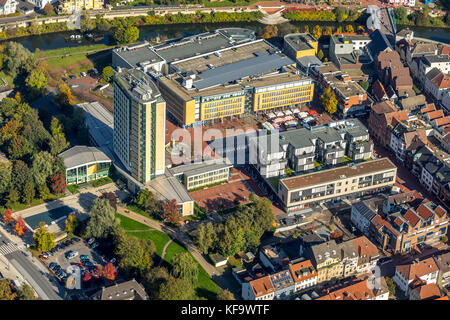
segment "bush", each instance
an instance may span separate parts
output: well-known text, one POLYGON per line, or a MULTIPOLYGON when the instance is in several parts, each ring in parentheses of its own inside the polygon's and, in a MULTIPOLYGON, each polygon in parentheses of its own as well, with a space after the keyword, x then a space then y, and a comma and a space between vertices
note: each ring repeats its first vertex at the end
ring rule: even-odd
POLYGON ((440 239, 441 242, 446 243, 448 242, 448 237, 446 236, 442 236, 440 239))
POLYGON ((242 262, 241 259, 235 258, 234 256, 230 256, 228 259, 228 264, 233 267, 240 267, 242 266, 242 262))

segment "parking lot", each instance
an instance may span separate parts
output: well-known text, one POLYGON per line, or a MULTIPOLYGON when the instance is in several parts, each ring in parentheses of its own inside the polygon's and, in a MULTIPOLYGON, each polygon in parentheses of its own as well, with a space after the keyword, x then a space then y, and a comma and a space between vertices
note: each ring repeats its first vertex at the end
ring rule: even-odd
MULTIPOLYGON (((78 241, 72 240, 64 240, 48 253, 50 253, 47 259, 40 258, 48 267, 51 263, 55 263, 61 268, 56 268, 56 271, 63 270, 65 272, 72 263, 80 263, 80 257, 83 255, 87 255, 92 266, 99 264, 103 266, 107 262, 96 250, 91 248, 83 239, 77 238, 71 238, 74 239, 78 239, 78 241), (66 255, 69 251, 73 251, 79 253, 71 259, 67 259, 66 255)), ((64 275, 63 277, 55 276, 60 280, 64 280, 64 275)), ((52 270, 55 275, 59 273, 52 270)))

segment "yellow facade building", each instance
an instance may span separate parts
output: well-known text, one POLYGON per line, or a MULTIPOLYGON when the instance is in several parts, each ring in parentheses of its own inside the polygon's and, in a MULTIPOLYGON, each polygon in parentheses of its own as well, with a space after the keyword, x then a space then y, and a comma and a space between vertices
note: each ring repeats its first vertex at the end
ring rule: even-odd
POLYGON ((318 41, 311 34, 307 33, 292 33, 294 34, 289 34, 284 37, 284 51, 286 55, 295 60, 307 56, 313 56, 317 54, 318 48, 318 41))
POLYGON ((61 0, 59 6, 59 11, 65 13, 69 13, 77 11, 102 9, 104 6, 104 0, 61 0))
POLYGON ((313 81, 299 73, 295 66, 295 62, 280 52, 264 40, 259 40, 251 42, 175 62, 171 63, 172 74, 158 78, 157 85, 167 103, 167 109, 176 122, 183 126, 189 126, 195 123, 202 124, 207 122, 280 108, 295 106, 312 100, 314 89, 313 81))

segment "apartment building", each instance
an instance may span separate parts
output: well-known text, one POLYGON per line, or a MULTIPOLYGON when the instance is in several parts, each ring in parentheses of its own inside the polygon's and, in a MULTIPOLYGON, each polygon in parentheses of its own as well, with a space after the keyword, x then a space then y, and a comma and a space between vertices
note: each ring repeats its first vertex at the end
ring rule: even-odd
POLYGON ((163 174, 165 167, 165 102, 156 86, 150 77, 138 69, 122 69, 116 73, 114 81, 114 135, 113 140, 115 153, 125 167, 138 182, 145 184, 154 178, 159 174, 163 174))
POLYGON ((450 92, 450 77, 448 72, 443 72, 437 68, 433 68, 426 74, 425 81, 424 85, 425 91, 431 95, 435 101, 441 101, 446 93, 450 92))
POLYGON ((319 83, 323 89, 330 87, 335 92, 338 103, 338 112, 340 116, 344 118, 367 113, 369 111, 371 100, 368 99, 366 91, 355 81, 351 77, 348 73, 340 70, 332 63, 326 63, 322 66, 314 68, 311 73, 319 83))
POLYGON ((394 124, 398 123, 404 120, 408 120, 408 115, 407 111, 403 110, 399 110, 391 101, 384 101, 373 105, 370 112, 368 123, 368 129, 370 134, 373 139, 379 143, 384 147, 388 147, 390 143, 391 139, 391 135, 390 126, 394 124))
POLYGON ((103 8, 104 6, 104 0, 60 0, 58 8, 59 11, 63 13, 81 12, 83 10, 98 10, 103 8))
POLYGON ((19 4, 18 1, 12 0, 1 0, 0 3, 0 15, 7 15, 12 14, 16 12, 17 5, 19 4))
POLYGON ((423 88, 424 87, 428 73, 435 68, 445 74, 450 74, 450 56, 445 54, 430 54, 428 55, 424 55, 419 61, 419 81, 423 88))
POLYGON ((314 56, 317 54, 318 46, 318 41, 314 37, 314 36, 309 33, 295 33, 291 34, 287 34, 284 38, 284 53, 289 57, 294 60, 294 61, 303 57, 310 56, 314 56))
POLYGON ((406 62, 408 66, 413 77, 419 80, 421 79, 420 62, 421 58, 425 56, 430 56, 438 54, 438 49, 436 44, 421 41, 414 39, 406 43, 403 49, 405 53, 404 54, 406 62))
POLYGON ((158 78, 158 86, 167 101, 167 108, 174 120, 183 126, 212 122, 227 118, 237 117, 243 114, 259 113, 278 108, 283 108, 306 103, 312 100, 314 85, 311 79, 301 75, 295 67, 295 62, 284 55, 264 40, 258 40, 173 62, 171 66, 175 73, 158 78))
POLYGON ((385 87, 391 86, 395 92, 403 90, 412 90, 413 82, 409 72, 409 68, 404 66, 400 58, 400 56, 396 51, 389 49, 379 53, 379 54, 375 59, 375 64, 377 73, 379 78, 385 87))
POLYGON ((406 155, 405 152, 410 146, 413 140, 416 136, 420 139, 425 142, 427 141, 427 133, 432 130, 427 128, 426 124, 422 121, 418 120, 412 120, 408 121, 403 121, 399 123, 392 127, 391 132, 391 139, 389 145, 390 151, 391 149, 397 159, 404 163, 406 155))
POLYGON ((326 295, 316 299, 317 300, 331 300, 335 301, 352 300, 388 300, 389 296, 389 291, 384 277, 379 277, 381 278, 368 279, 349 285, 345 287, 326 294, 326 295))
POLYGON ((409 295, 410 291, 410 285, 413 281, 417 281, 417 279, 425 281, 427 284, 436 283, 438 276, 439 269, 436 263, 432 257, 419 261, 415 260, 412 264, 400 265, 396 266, 395 270, 395 274, 393 278, 394 281, 397 285, 405 294, 405 295, 409 295))
POLYGON ((372 62, 371 57, 367 54, 366 49, 371 40, 371 39, 368 35, 350 34, 339 34, 330 36, 330 55, 331 61, 333 61, 339 69, 349 69, 357 67, 361 67, 362 64, 368 64, 372 62))
POLYGON ((345 198, 353 198, 362 196, 366 194, 379 193, 390 189, 393 185, 395 181, 397 170, 396 166, 387 158, 383 158, 348 166, 311 173, 289 178, 280 179, 278 186, 278 197, 280 198, 286 212, 291 213, 301 210, 306 207, 310 207, 329 200, 345 198))
POLYGON ((295 284, 294 293, 308 288, 317 285, 317 273, 315 269, 310 260, 304 260, 299 262, 289 264, 289 271, 290 271, 295 284))
POLYGON ((439 273, 437 283, 444 287, 448 286, 450 283, 450 252, 447 252, 434 256, 434 259, 439 269, 439 273))
POLYGON ((357 119, 347 119, 333 122, 321 127, 295 129, 278 134, 265 135, 254 137, 249 139, 249 144, 258 154, 259 162, 254 165, 263 177, 270 177, 283 175, 287 165, 295 172, 302 172, 314 169, 316 161, 324 166, 332 166, 343 163, 345 156, 354 161, 361 161, 372 157, 373 144, 369 137, 368 129, 357 119))
POLYGON ((295 283, 290 271, 287 269, 269 275, 269 277, 274 289, 274 300, 284 300, 290 298, 294 294, 295 288, 295 283))
POLYGON ((258 279, 253 280, 242 284, 242 298, 245 300, 273 300, 275 295, 275 290, 271 281, 270 276, 265 276, 258 279))

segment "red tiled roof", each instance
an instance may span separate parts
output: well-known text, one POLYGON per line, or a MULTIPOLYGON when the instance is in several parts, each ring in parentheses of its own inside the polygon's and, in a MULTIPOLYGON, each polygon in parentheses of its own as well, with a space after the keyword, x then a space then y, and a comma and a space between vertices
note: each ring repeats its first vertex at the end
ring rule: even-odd
POLYGON ((310 260, 305 260, 307 261, 302 261, 292 265, 290 263, 289 268, 293 277, 295 282, 301 282, 307 279, 317 276, 317 273, 312 264, 310 260), (300 271, 305 268, 312 268, 313 272, 308 272, 308 275, 304 275, 300 272, 300 277, 298 277, 296 271, 300 271))
POLYGON ((433 298, 440 297, 441 295, 440 291, 438 287, 435 283, 429 283, 431 284, 426 284, 418 287, 413 290, 418 291, 420 299, 423 300, 433 298))
POLYGON ((418 223, 420 220, 420 218, 411 210, 413 209, 409 209, 405 214, 403 217, 409 222, 411 226, 415 227, 418 223))
POLYGON ((266 276, 261 278, 254 280, 250 282, 250 285, 256 297, 264 296, 265 295, 273 292, 274 290, 272 283, 269 276, 266 276))
POLYGON ((422 108, 421 110, 422 114, 427 113, 433 111, 437 110, 436 109, 434 103, 429 103, 431 104, 427 104, 426 107, 422 108))
POLYGON ((427 117, 430 121, 435 119, 440 118, 444 116, 443 110, 439 109, 441 110, 437 110, 430 112, 426 115, 427 117))
POLYGON ((439 217, 441 217, 445 215, 446 213, 445 209, 441 208, 443 207, 439 205, 435 210, 435 213, 439 215, 439 217))
POLYGON ((376 256, 379 254, 377 247, 366 237, 362 236, 357 238, 353 239, 354 245, 360 257, 361 256, 366 255, 367 257, 371 257, 376 256))
POLYGON ((373 299, 375 296, 374 292, 369 285, 368 280, 365 280, 341 289, 337 290, 322 297, 316 300, 366 300, 373 299))
POLYGON ((398 111, 397 107, 390 101, 384 101, 373 105, 372 108, 373 111, 378 114, 386 114, 396 112, 398 111))
POLYGON ((426 206, 423 204, 422 203, 416 211, 420 216, 421 217, 425 220, 427 220, 434 215, 434 212, 426 206))
POLYGON ((438 127, 439 127, 443 125, 450 124, 450 118, 448 117, 441 117, 443 118, 439 118, 435 120, 437 128, 438 127))
POLYGON ((431 82, 433 83, 433 85, 440 89, 443 89, 450 88, 450 77, 441 72, 433 78, 431 82))
POLYGON ((443 54, 450 55, 450 46, 444 45, 442 48, 441 54, 443 54))
POLYGON ((396 268, 406 279, 411 280, 412 280, 417 277, 421 277, 430 273, 438 271, 438 267, 436 263, 432 257, 429 258, 421 261, 420 262, 407 265, 402 265, 396 266, 396 268))
POLYGON ((384 99, 382 98, 388 97, 384 88, 383 84, 378 80, 372 85, 372 91, 373 93, 380 101, 384 99))

